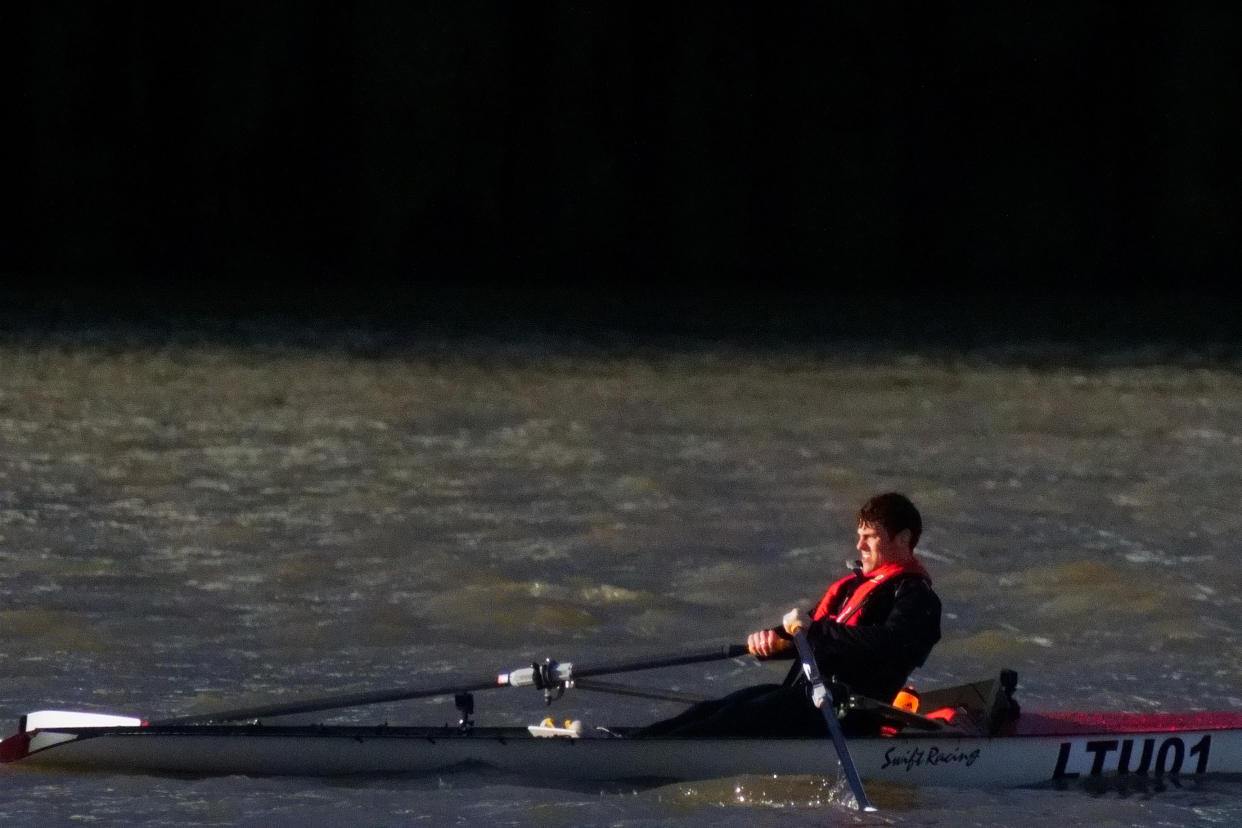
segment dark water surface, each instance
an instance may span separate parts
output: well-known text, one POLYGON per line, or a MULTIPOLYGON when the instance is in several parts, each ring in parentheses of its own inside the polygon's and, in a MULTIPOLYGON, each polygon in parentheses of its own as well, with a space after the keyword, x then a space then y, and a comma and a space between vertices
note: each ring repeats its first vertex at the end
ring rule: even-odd
MULTIPOLYGON (((1137 352, 1069 356, 1055 348, 949 354, 714 347, 653 350, 434 342, 401 350, 78 339, 0 344, 0 721, 49 706, 162 716, 343 691, 382 689, 508 670, 546 656, 587 663, 736 640, 816 597, 852 554, 853 511, 872 492, 893 488, 910 493, 926 517, 921 551, 945 604, 945 637, 915 681, 926 688, 1017 669, 1026 709, 1185 710, 1242 708, 1238 537, 1242 524, 1242 362, 1137 352)), ((832 774, 809 768, 806 777, 736 779, 641 790, 563 790, 471 773, 428 779, 345 783, 281 779, 181 780, 0 771, 0 819, 6 824, 355 824, 726 825, 846 824, 1061 825, 1235 824, 1242 819, 1242 783, 1229 779, 1137 791, 964 791, 875 787, 881 815, 864 818, 842 808, 832 774)), ((677 711, 675 704, 572 692, 552 710, 594 724, 635 724, 677 711)), ((655 685, 714 695, 773 676, 773 668, 738 660, 649 675, 655 685)), ((480 724, 534 723, 546 713, 538 693, 514 690, 476 697, 480 724)), ((411 702, 343 712, 333 720, 439 723, 456 718, 450 703, 411 702)))

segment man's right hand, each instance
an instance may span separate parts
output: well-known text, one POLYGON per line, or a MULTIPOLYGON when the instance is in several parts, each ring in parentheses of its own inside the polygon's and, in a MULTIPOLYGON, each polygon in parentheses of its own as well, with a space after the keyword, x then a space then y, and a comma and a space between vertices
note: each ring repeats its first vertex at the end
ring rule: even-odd
POLYGON ((760 658, 765 658, 773 656, 787 650, 791 645, 790 641, 778 635, 772 628, 751 633, 748 637, 747 646, 750 653, 760 658))

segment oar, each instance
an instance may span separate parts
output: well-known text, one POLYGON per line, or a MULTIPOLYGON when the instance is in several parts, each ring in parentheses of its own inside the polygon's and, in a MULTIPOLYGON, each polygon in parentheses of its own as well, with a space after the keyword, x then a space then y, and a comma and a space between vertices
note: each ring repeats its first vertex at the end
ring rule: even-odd
POLYGON ((639 660, 576 670, 571 663, 559 664, 550 660, 524 668, 478 680, 435 687, 408 687, 330 696, 297 701, 176 717, 150 722, 151 726, 206 724, 251 719, 268 718, 396 701, 452 695, 506 686, 534 686, 545 690, 563 686, 574 679, 690 664, 738 657, 748 653, 747 646, 734 644, 695 653, 653 656, 639 660))
POLYGON ((707 701, 707 697, 673 690, 638 688, 590 679, 579 679, 574 679, 573 688, 626 696, 691 704, 707 701))
POLYGON ((874 812, 878 809, 870 803, 866 795, 863 785, 848 749, 831 697, 823 682, 812 650, 800 620, 795 618, 787 626, 787 630, 793 634, 795 644, 805 673, 812 686, 812 699, 815 705, 820 708, 826 722, 840 764, 861 811, 874 812))

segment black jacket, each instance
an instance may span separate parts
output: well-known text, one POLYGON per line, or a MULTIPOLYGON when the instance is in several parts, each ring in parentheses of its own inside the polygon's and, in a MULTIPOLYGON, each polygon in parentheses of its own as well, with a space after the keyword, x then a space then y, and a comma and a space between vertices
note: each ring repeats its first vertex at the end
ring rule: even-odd
MULTIPOLYGON (((915 574, 897 575, 874 588, 857 615, 857 625, 844 625, 828 619, 812 622, 806 631, 821 673, 847 685, 853 692, 888 703, 906 683, 911 672, 923 664, 940 637, 941 602, 927 579, 915 574)), ((844 586, 831 614, 841 607, 860 582, 844 586)), ((801 676, 801 668, 798 664, 795 672, 801 676)))

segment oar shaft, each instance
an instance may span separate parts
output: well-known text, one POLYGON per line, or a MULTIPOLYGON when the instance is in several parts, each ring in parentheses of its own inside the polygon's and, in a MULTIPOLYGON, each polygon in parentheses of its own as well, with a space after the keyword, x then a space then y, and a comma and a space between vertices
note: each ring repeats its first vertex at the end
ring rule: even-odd
POLYGON ((728 645, 696 653, 654 657, 592 668, 574 669, 572 664, 563 664, 537 665, 494 676, 489 679, 431 688, 396 688, 388 690, 329 696, 285 703, 279 703, 151 721, 151 725, 192 725, 274 717, 397 701, 445 696, 506 686, 542 686, 542 673, 549 673, 553 682, 565 682, 581 678, 734 658, 748 653, 745 645, 728 645))
POLYGON ((696 653, 670 656, 656 656, 645 659, 590 668, 575 668, 572 673, 575 679, 668 667, 740 657, 748 653, 748 648, 744 645, 731 644, 696 653))
POLYGON ((633 687, 590 679, 575 679, 573 686, 577 689, 587 690, 634 697, 668 701, 691 704, 707 701, 706 697, 695 694, 683 693, 679 691, 633 687))
POLYGON ((494 688, 505 684, 494 677, 489 681, 481 681, 477 683, 463 683, 435 688, 406 688, 322 697, 293 702, 271 704, 209 713, 188 715, 150 722, 151 725, 196 725, 299 714, 396 701, 445 696, 494 688))
POLYGON ((794 635, 795 644, 806 675, 813 688, 814 697, 823 715, 844 774, 857 801, 859 811, 872 811, 876 810, 867 797, 860 777, 851 756, 835 710, 831 695, 824 686, 811 646, 803 629, 797 629, 794 635))

